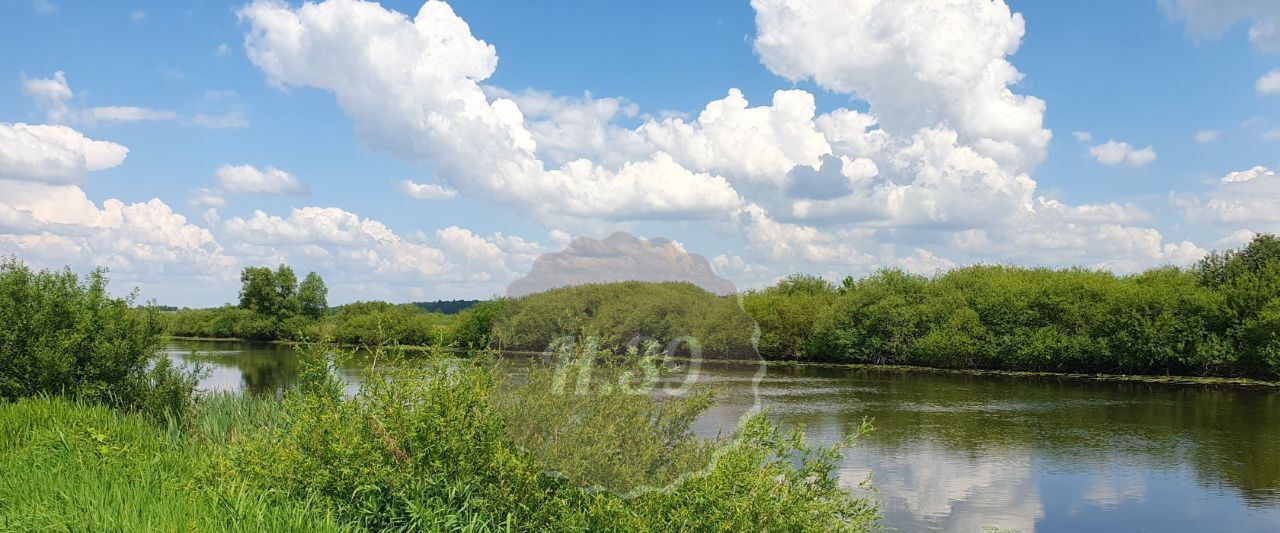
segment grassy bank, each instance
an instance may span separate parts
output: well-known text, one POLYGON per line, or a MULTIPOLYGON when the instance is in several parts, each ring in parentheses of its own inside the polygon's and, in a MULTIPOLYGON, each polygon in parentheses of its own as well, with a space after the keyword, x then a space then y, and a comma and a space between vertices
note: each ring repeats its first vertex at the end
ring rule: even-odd
POLYGON ((0 531, 341 531, 345 529, 315 506, 234 485, 202 486, 195 481, 219 448, 226 446, 231 421, 248 409, 236 398, 206 402, 189 427, 178 422, 160 423, 137 414, 125 414, 100 405, 47 396, 0 404, 0 531))

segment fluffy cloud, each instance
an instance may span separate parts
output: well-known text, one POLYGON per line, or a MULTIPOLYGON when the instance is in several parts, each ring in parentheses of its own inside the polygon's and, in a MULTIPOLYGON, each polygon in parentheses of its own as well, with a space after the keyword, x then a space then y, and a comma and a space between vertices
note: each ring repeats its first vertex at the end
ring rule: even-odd
POLYGON ((1017 51, 1026 28, 1021 15, 1011 13, 1004 1, 976 0, 881 0, 796 2, 788 0, 753 0, 758 35, 754 45, 766 68, 790 80, 811 79, 820 86, 836 92, 854 94, 867 101, 886 129, 895 134, 908 134, 921 128, 947 123, 956 128, 961 141, 972 146, 981 153, 1020 170, 1030 169, 1043 160, 1051 134, 1043 126, 1044 102, 1036 98, 1014 94, 1009 87, 1023 77, 1006 58, 1017 51))
POLYGON ((191 224, 159 199, 129 205, 114 199, 105 200, 100 208, 77 186, 0 180, 0 226, 9 226, 0 230, 0 253, 17 253, 49 266, 74 265, 78 267, 106 266, 131 277, 140 271, 156 273, 200 273, 208 275, 222 275, 235 268, 236 260, 227 256, 209 231, 191 224), (12 219, 17 212, 24 226, 15 228, 12 223, 2 224, 7 219, 12 219))
POLYGON ((1085 143, 1092 142, 1093 138, 1092 134, 1087 131, 1073 131, 1073 137, 1079 142, 1085 143))
POLYGON ((409 180, 403 180, 399 186, 401 191, 412 198, 428 200, 434 200, 449 199, 453 198, 457 195, 457 191, 437 184, 429 183, 419 183, 409 180))
POLYGON ((1232 172, 1222 177, 1213 189, 1202 195, 1172 195, 1171 203, 1182 210, 1189 221, 1212 225, 1228 231, 1236 230, 1271 231, 1280 230, 1280 177, 1272 170, 1259 165, 1247 170, 1232 172))
POLYGON ((1274 171, 1262 166, 1256 166, 1248 170, 1232 172, 1220 179, 1220 183, 1242 183, 1262 178, 1270 178, 1276 175, 1274 171))
POLYGON ((527 269, 536 255, 544 251, 539 244, 499 233, 483 236, 456 226, 444 228, 429 236, 421 232, 406 236, 395 232, 380 222, 334 207, 307 207, 293 210, 286 218, 257 211, 248 218, 234 217, 222 224, 225 234, 236 242, 235 249, 247 262, 264 263, 287 262, 318 271, 344 292, 337 296, 351 299, 370 298, 371 294, 394 299, 456 297, 495 294, 520 271, 527 269), (429 289, 447 291, 442 294, 429 289))
POLYGON ((428 164, 460 191, 556 216, 670 218, 703 218, 740 205, 738 195, 723 177, 689 170, 662 152, 614 166, 601 165, 588 159, 576 159, 556 168, 549 168, 536 156, 537 145, 516 102, 507 98, 490 99, 478 83, 492 75, 498 59, 493 47, 471 35, 469 26, 441 1, 427 1, 413 19, 368 2, 340 1, 304 5, 296 9, 272 2, 258 1, 238 11, 251 28, 244 42, 249 58, 278 86, 310 86, 331 90, 346 113, 354 118, 358 137, 367 144, 415 162, 428 164))
POLYGON ((201 188, 190 192, 188 199, 188 205, 195 207, 205 207, 219 209, 227 207, 227 203, 224 197, 220 191, 209 188, 201 188))
POLYGON ((1280 94, 1280 70, 1273 70, 1258 79, 1255 84, 1255 89, 1259 95, 1275 95, 1280 94))
POLYGON ((1267 0, 1158 0, 1161 6, 1170 18, 1184 22, 1189 33, 1198 37, 1218 38, 1237 23, 1245 20, 1249 25, 1249 40, 1257 50, 1264 52, 1280 52, 1280 12, 1273 1, 1267 0))
POLYGON ((1100 163, 1107 166, 1128 165, 1126 166, 1141 167, 1146 166, 1155 161, 1158 157, 1153 147, 1138 149, 1126 142, 1120 142, 1113 140, 1108 140, 1107 142, 1090 148, 1090 154, 1100 163))
POLYGON ((814 124, 815 104, 813 95, 801 90, 776 91, 771 106, 751 107, 738 89, 731 89, 725 99, 711 101, 692 124, 674 116, 659 122, 650 121, 639 128, 638 133, 654 146, 670 154, 691 169, 780 185, 786 182, 788 172, 798 165, 817 167, 822 156, 831 153, 831 148, 814 124))
MULTIPOLYGON (((568 242, 564 227, 603 232, 647 220, 713 220, 715 231, 737 236, 745 247, 735 259, 769 264, 770 269, 736 269, 761 280, 783 269, 855 273, 890 264, 923 272, 964 261, 1026 259, 1041 263, 1081 262, 1135 268, 1193 256, 1204 251, 1189 242, 1165 243, 1158 231, 1132 225, 1149 219, 1139 208, 1116 204, 1067 205, 1039 195, 1031 173, 1043 159, 1051 134, 1043 125, 1044 101, 1012 92, 1021 75, 1009 61, 1024 36, 1023 20, 1001 0, 812 1, 756 0, 757 52, 768 69, 792 80, 808 79, 829 90, 865 99, 869 110, 837 109, 818 114, 812 94, 802 90, 777 91, 770 101, 753 105, 735 88, 689 118, 681 115, 647 116, 624 98, 568 97, 532 90, 514 92, 483 84, 497 68, 497 50, 471 34, 470 28, 444 3, 430 0, 412 17, 367 2, 335 0, 292 8, 263 0, 238 12, 247 25, 246 54, 274 86, 312 86, 332 92, 364 144, 427 167, 443 184, 401 183, 409 196, 442 197, 453 191, 533 213, 553 228, 552 241, 568 242)), ((461 229, 404 239, 446 252, 446 264, 492 255, 493 249, 461 229)), ((1122 149, 1117 164, 1147 165, 1156 152, 1116 143, 1122 149)), ((1116 160, 1107 142, 1101 159, 1116 160)), ((725 255, 724 268, 738 264, 725 255)))
POLYGON ((288 196, 303 196, 309 194, 308 190, 296 176, 271 166, 261 170, 250 165, 222 165, 216 172, 216 179, 221 189, 231 193, 288 196))
POLYGON ((22 85, 24 93, 31 98, 38 108, 46 111, 47 119, 51 122, 63 122, 69 118, 70 112, 67 103, 73 96, 63 71, 56 71, 53 78, 43 79, 29 79, 23 74, 22 79, 22 85))
POLYGON ((74 129, 58 125, 37 125, 0 123, 0 179, 33 181, 64 184, 81 182, 87 172, 119 166, 127 155, 128 149, 118 144, 90 139, 74 129))

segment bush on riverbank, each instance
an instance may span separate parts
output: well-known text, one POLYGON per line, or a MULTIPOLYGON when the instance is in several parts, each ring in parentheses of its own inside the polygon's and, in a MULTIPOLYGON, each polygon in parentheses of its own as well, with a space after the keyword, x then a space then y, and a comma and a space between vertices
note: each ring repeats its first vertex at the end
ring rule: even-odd
POLYGON ((1104 271, 972 265, 929 277, 888 270, 836 287, 811 278, 793 277, 767 289, 746 294, 745 306, 759 322, 762 330, 761 351, 767 356, 838 362, 903 364, 939 367, 1069 372, 1201 375, 1274 379, 1280 376, 1280 240, 1264 234, 1242 249, 1213 254, 1192 268, 1163 267, 1124 277, 1104 271))
MULTIPOLYGON (((718 296, 690 283, 676 282, 649 283, 631 282, 588 284, 558 288, 509 300, 492 321, 492 343, 505 349, 543 351, 556 339, 566 335, 581 338, 595 337, 602 347, 616 349, 626 346, 634 340, 654 339, 665 345, 682 338, 692 338, 699 344, 704 356, 726 358, 755 358, 753 339, 756 325, 739 304, 736 296, 718 296)), ((675 345, 676 351, 687 351, 688 346, 675 345)))
POLYGON ((132 410, 143 410, 158 416, 166 412, 181 414, 187 409, 195 378, 191 373, 177 368, 157 353, 162 327, 158 313, 153 307, 133 307, 134 296, 113 299, 107 292, 107 280, 103 270, 97 270, 82 279, 70 271, 32 271, 14 258, 0 259, 0 357, 0 399, 7 400, 44 395, 63 395, 132 410))
MULTIPOLYGON (((839 450, 809 447, 800 434, 780 431, 760 417, 750 421, 710 470, 668 491, 652 491, 627 499, 610 492, 585 490, 566 478, 547 475, 546 455, 532 454, 512 440, 517 437, 555 436, 558 461, 576 453, 611 450, 609 462, 645 458, 645 472, 687 457, 672 450, 706 454, 690 431, 694 416, 709 404, 690 405, 689 409, 649 409, 650 417, 612 417, 616 432, 560 432, 543 413, 519 406, 558 394, 541 378, 497 388, 494 370, 483 357, 459 360, 435 354, 408 367, 395 364, 395 352, 379 354, 382 370, 365 379, 360 393, 350 397, 325 363, 326 347, 303 354, 309 363, 300 377, 299 390, 286 397, 280 424, 272 429, 242 434, 216 461, 208 479, 282 493, 304 501, 315 501, 341 519, 371 530, 511 529, 521 531, 711 531, 715 530, 864 531, 876 522, 875 506, 839 485, 835 473, 839 450), (660 437, 601 443, 601 436, 662 432, 660 437)), ((626 404, 657 401, 648 396, 601 395, 582 399, 574 405, 586 419, 599 419, 626 404)))
POLYGON ((329 338, 340 343, 354 345, 368 345, 378 342, 425 346, 450 343, 452 338, 451 325, 457 320, 456 316, 427 312, 412 304, 391 304, 383 302, 359 302, 338 307, 319 319, 301 315, 294 315, 283 319, 266 315, 253 310, 230 306, 207 309, 184 309, 166 314, 166 331, 172 336, 207 338, 231 338, 260 341, 290 340, 295 341, 322 338, 329 338))

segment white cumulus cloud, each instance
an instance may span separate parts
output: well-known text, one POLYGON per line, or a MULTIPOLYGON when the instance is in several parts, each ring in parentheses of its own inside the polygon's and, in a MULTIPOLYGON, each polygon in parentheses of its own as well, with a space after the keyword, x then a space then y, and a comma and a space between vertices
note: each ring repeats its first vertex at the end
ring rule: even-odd
POLYGON ((908 134, 923 127, 949 123, 958 131, 960 140, 986 155, 1022 171, 1042 162, 1051 133, 1043 127, 1044 101, 1013 93, 1010 87, 1023 77, 1006 58, 1016 52, 1026 29, 1021 15, 1013 13, 1003 1, 977 0, 827 0, 823 1, 753 0, 758 36, 753 45, 767 68, 790 80, 810 79, 828 90, 856 95, 867 101, 885 129, 896 134, 908 134))
POLYGON ((309 194, 308 190, 296 176, 272 166, 260 169, 248 164, 238 165, 231 165, 227 164, 217 169, 216 174, 217 183, 221 189, 227 192, 238 194, 251 194, 289 196, 303 196, 309 194))
POLYGON ((0 179, 35 181, 50 183, 79 183, 87 172, 119 166, 128 154, 128 148, 112 142, 94 140, 69 127, 57 125, 37 125, 0 123, 0 179))
POLYGON ((1139 149, 1126 142, 1120 142, 1113 140, 1108 141, 1090 148, 1090 154, 1100 163, 1107 166, 1128 165, 1126 166, 1140 167, 1147 166, 1158 158, 1155 150, 1150 146, 1139 149))
POLYGON ((354 118, 358 137, 368 145, 388 151, 407 160, 427 164, 459 190, 549 214, 589 217, 703 218, 739 206, 739 196, 723 177, 682 168, 671 156, 659 153, 617 165, 605 166, 584 158, 571 161, 557 168, 549 167, 536 155, 537 145, 516 102, 507 98, 489 98, 479 84, 495 70, 498 56, 491 45, 473 36, 468 25, 444 2, 427 1, 413 19, 373 3, 346 1, 306 4, 295 9, 273 2, 258 1, 238 11, 251 28, 244 42, 249 58, 278 86, 312 86, 332 91, 345 112, 354 118))

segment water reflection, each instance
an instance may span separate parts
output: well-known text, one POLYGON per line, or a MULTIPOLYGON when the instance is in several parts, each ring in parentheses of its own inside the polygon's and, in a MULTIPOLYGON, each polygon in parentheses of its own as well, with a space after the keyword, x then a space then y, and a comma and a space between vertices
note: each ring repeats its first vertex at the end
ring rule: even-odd
MULTIPOLYGON (((812 438, 831 441, 855 430, 863 417, 875 418, 876 431, 849 453, 841 471, 841 480, 853 486, 871 474, 888 526, 902 530, 980 531, 986 526, 1023 531, 1070 531, 1199 530, 1280 531, 1280 413, 1280 394, 1271 390, 1063 380, 803 366, 775 366, 760 384, 760 395, 770 417, 786 425, 803 426, 812 438)), ((287 348, 257 345, 174 343, 169 352, 189 360, 192 348, 206 350, 195 358, 215 368, 203 388, 274 393, 296 380, 296 360, 287 348)), ((729 418, 754 397, 749 388, 753 368, 711 363, 702 369, 720 390, 719 405, 698 422, 698 431, 709 435, 737 423, 729 418)), ((358 383, 359 362, 341 371, 358 383)))

